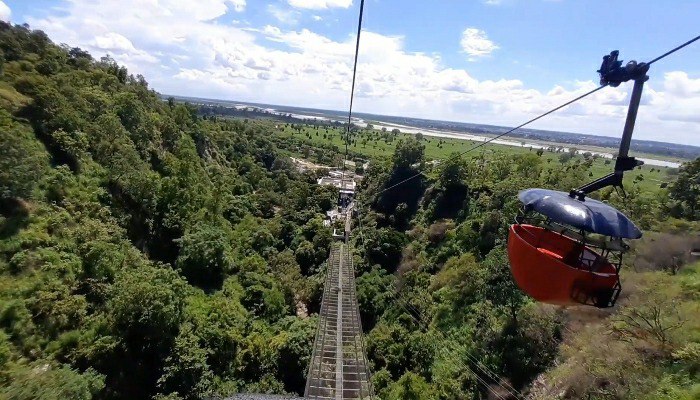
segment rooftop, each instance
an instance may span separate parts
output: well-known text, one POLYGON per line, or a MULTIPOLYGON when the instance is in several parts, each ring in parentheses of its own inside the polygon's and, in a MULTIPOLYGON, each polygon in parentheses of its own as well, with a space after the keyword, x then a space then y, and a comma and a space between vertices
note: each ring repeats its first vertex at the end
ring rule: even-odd
POLYGON ((348 190, 354 193, 356 186, 355 181, 350 177, 346 177, 344 180, 340 178, 326 177, 321 178, 316 181, 320 185, 325 185, 334 186, 340 189, 348 190))

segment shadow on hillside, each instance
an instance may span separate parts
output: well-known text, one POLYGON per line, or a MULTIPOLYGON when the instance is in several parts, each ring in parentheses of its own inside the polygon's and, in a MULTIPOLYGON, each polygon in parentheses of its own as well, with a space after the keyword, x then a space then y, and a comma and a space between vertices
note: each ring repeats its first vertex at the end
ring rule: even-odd
POLYGON ((432 215, 430 215, 430 220, 433 221, 444 219, 457 219, 460 213, 467 205, 469 192, 467 186, 463 185, 455 185, 442 189, 437 189, 426 195, 425 203, 434 203, 432 215))
POLYGON ((26 227, 28 223, 29 211, 28 205, 23 200, 17 199, 0 199, 0 214, 2 217, 0 220, 0 239, 6 239, 18 233, 22 228, 26 227))
POLYGON ((389 179, 385 184, 383 188, 391 188, 379 195, 374 206, 374 209, 385 214, 390 217, 390 222, 397 230, 401 231, 408 228, 408 224, 418 210, 420 201, 425 192, 426 188, 425 180, 422 175, 415 177, 415 170, 410 169, 399 169, 394 171, 389 179), (409 181, 404 181, 409 178, 413 178, 409 181))

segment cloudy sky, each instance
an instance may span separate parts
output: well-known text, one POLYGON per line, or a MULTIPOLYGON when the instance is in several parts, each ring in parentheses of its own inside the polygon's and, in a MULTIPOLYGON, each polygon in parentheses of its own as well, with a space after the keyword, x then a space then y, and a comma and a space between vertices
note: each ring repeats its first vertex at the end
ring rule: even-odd
MULTIPOLYGON (((366 0, 357 88, 356 111, 493 124, 506 126, 518 124, 596 86, 601 56, 618 48, 623 59, 648 60, 699 34, 700 2, 694 0, 666 2, 653 0, 605 1, 553 0, 438 0, 434 1, 366 0)), ((343 110, 347 107, 359 0, 0 0, 0 18, 44 30, 55 41, 87 49, 97 57, 108 54, 129 67, 131 72, 142 74, 161 93, 343 110)), ((636 138, 700 145, 700 42, 653 66, 638 119, 636 138)), ((534 125, 539 128, 615 136, 621 135, 631 83, 616 89, 608 88, 534 125)))

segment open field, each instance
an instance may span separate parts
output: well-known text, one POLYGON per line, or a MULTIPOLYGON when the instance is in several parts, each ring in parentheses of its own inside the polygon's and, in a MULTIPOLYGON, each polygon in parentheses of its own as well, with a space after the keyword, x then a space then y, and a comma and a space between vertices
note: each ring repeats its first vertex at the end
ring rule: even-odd
MULTIPOLYGON (((277 124, 276 134, 285 137, 293 137, 312 146, 337 146, 340 152, 344 151, 345 144, 342 135, 344 131, 342 127, 305 126, 295 125, 277 124)), ((396 135, 390 134, 393 139, 388 141, 381 137, 382 132, 365 130, 355 133, 356 139, 349 147, 350 152, 369 158, 390 157, 398 140, 410 137, 414 135, 400 133, 396 135)), ((455 152, 464 152, 482 142, 459 139, 439 138, 425 136, 423 140, 427 160, 438 160, 447 158, 455 152)), ((638 169, 628 172, 625 176, 625 186, 631 186, 637 176, 642 176, 643 180, 636 182, 644 192, 656 192, 663 183, 670 183, 673 179, 668 173, 673 168, 650 166, 646 165, 638 169)), ((465 157, 471 157, 481 153, 487 153, 496 151, 507 154, 520 154, 537 151, 534 149, 522 148, 505 145, 493 144, 486 144, 473 151, 469 152, 465 157)), ((614 161, 598 158, 593 161, 591 170, 595 178, 599 177, 611 172, 614 166, 614 161)), ((541 155, 551 163, 559 164, 559 158, 562 153, 545 152, 541 155)))
MULTIPOLYGON (((202 115, 213 115, 234 118, 265 120, 275 120, 284 124, 290 123, 329 124, 345 123, 347 119, 345 112, 266 104, 244 103, 233 101, 179 97, 175 96, 179 101, 191 103, 197 106, 202 115)), ((426 136, 462 139, 469 139, 470 135, 475 140, 483 140, 506 132, 509 127, 467 123, 360 113, 354 113, 353 124, 364 129, 369 123, 376 129, 384 129, 391 131, 396 128, 402 132, 414 134, 421 133, 426 136)), ((588 151, 610 158, 617 150, 619 143, 619 137, 614 137, 541 130, 524 127, 509 134, 502 139, 497 139, 495 143, 510 145, 517 147, 539 147, 553 145, 566 148, 573 147, 579 149, 581 153, 588 151)), ((630 146, 638 158, 649 160, 648 164, 675 167, 680 163, 700 157, 700 147, 686 144, 669 143, 639 139, 635 139, 630 146)))

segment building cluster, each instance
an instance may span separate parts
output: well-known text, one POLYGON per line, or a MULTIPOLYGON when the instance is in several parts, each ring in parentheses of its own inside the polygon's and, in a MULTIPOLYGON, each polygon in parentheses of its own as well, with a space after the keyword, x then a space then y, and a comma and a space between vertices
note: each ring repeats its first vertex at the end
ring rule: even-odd
POLYGON ((362 178, 351 171, 330 170, 327 175, 318 179, 317 182, 320 185, 334 186, 338 189, 339 193, 337 206, 326 213, 327 219, 323 222, 327 226, 331 226, 336 227, 340 225, 335 223, 339 220, 342 224, 343 228, 334 228, 333 236, 340 239, 344 238, 347 230, 346 226, 349 219, 352 208, 352 203, 354 198, 357 185, 357 180, 362 178))
POLYGON ((330 170, 327 175, 318 179, 317 184, 322 185, 333 186, 339 189, 338 206, 340 209, 347 208, 354 198, 357 184, 358 177, 351 171, 330 170))

